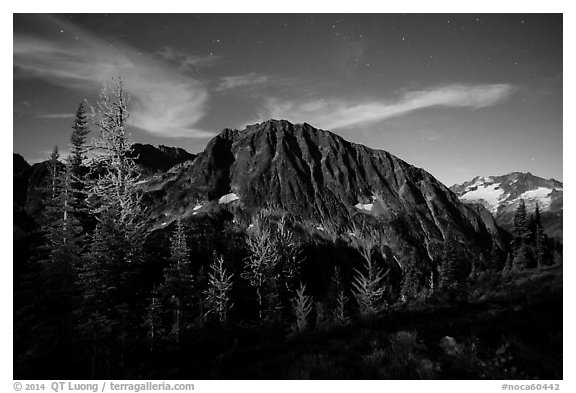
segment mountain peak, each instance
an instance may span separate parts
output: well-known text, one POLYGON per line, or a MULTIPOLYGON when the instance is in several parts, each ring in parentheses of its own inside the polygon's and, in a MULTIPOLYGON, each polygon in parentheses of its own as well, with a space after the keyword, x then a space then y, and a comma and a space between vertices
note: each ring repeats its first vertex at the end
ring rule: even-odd
POLYGON ((476 176, 470 181, 455 185, 450 188, 463 202, 481 204, 494 215, 498 224, 507 229, 512 229, 514 213, 520 201, 524 200, 529 211, 533 211, 537 204, 543 215, 545 226, 545 231, 548 235, 561 239, 562 235, 563 189, 563 184, 555 179, 545 179, 528 172, 513 172, 508 174, 486 178, 481 176, 476 176))
POLYGON ((216 209, 238 209, 246 214, 268 207, 284 211, 298 217, 299 221, 314 223, 315 227, 327 221, 344 231, 355 222, 367 222, 378 227, 387 240, 388 246, 400 255, 408 255, 410 248, 418 248, 421 252, 432 256, 440 252, 436 247, 450 233, 475 247, 492 243, 492 238, 499 236, 493 218, 463 204, 442 184, 427 172, 411 165, 383 150, 376 150, 352 143, 329 131, 319 130, 306 123, 293 124, 289 121, 273 119, 250 125, 243 130, 226 129, 210 141, 194 162, 165 187, 163 192, 167 202, 163 207, 165 215, 173 217, 178 214, 202 215, 216 209))

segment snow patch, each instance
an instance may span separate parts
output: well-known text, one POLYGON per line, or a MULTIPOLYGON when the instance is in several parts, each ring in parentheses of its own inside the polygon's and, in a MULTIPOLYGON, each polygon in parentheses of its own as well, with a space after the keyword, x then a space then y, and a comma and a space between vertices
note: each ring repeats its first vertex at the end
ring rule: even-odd
POLYGON ((136 185, 141 184, 147 183, 149 181, 147 180, 141 180, 135 183, 136 185))
POLYGON ((364 203, 359 203, 355 205, 355 207, 361 210, 364 210, 369 212, 372 210, 373 204, 374 203, 362 204, 364 203))
POLYGON ((315 227, 317 228, 315 229, 322 231, 324 231, 324 227, 320 225, 319 225, 315 227))
POLYGON ((218 203, 221 204, 226 204, 239 199, 239 197, 234 193, 229 193, 219 198, 218 203))
POLYGON ((203 205, 197 205, 192 209, 195 211, 200 210, 198 209, 202 208, 203 205))
POLYGON ((528 201, 533 201, 534 203, 537 201, 541 208, 545 209, 549 208, 551 203, 551 199, 550 195, 553 190, 549 188, 543 187, 539 187, 539 188, 532 190, 527 191, 521 194, 518 199, 524 199, 528 201))
POLYGON ((488 206, 489 210, 494 213, 497 211, 499 202, 501 201, 504 191, 500 187, 500 183, 495 183, 487 185, 480 186, 475 190, 467 192, 460 197, 461 200, 471 202, 477 202, 484 201, 488 206))
POLYGON ((480 177, 472 184, 468 185, 465 189, 465 191, 469 191, 473 189, 477 188, 481 186, 486 186, 485 182, 486 183, 492 182, 494 180, 490 177, 487 178, 483 176, 481 177, 480 177))

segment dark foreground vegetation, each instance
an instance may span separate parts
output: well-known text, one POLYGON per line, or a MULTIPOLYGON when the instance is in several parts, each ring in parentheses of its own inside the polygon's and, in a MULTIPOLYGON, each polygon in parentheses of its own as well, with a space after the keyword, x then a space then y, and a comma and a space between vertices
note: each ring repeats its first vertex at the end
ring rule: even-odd
POLYGON ((494 239, 491 248, 473 256, 462 241, 447 232, 434 257, 415 250, 409 257, 392 256, 381 233, 374 229, 383 224, 369 215, 361 219, 377 221, 373 227, 352 220, 347 228, 336 227, 327 220, 319 226, 269 205, 252 212, 225 208, 203 215, 187 214, 168 218, 158 226, 151 218, 141 178, 124 125, 128 117, 121 83, 105 90, 90 119, 100 133, 91 147, 85 144, 89 120, 80 106, 72 135, 72 154, 63 164, 55 150, 25 206, 15 207, 14 276, 14 379, 170 379, 242 379, 355 378, 562 379, 562 257, 543 233, 538 210, 529 218, 522 203, 516 213, 512 246, 503 250, 494 239), (89 160, 89 148, 99 152, 89 160))
POLYGON ((341 327, 315 328, 286 339, 280 332, 256 331, 247 326, 238 326, 201 335, 182 350, 151 356, 143 375, 149 377, 239 379, 562 379, 562 265, 494 278, 490 283, 483 280, 475 282, 470 289, 479 290, 467 301, 448 304, 430 302, 394 307, 378 317, 341 327))

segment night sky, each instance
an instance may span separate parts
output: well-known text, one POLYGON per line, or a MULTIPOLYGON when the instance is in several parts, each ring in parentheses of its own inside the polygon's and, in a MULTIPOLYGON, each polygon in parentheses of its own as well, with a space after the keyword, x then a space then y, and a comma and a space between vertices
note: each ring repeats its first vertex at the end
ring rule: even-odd
POLYGON ((56 143, 65 154, 76 107, 84 99, 93 104, 103 83, 120 74, 130 95, 132 141, 181 147, 199 153, 213 136, 226 127, 237 128, 272 118, 303 122, 337 133, 348 140, 388 151, 417 166, 426 169, 448 186, 481 175, 499 175, 515 171, 530 172, 542 177, 562 180, 562 14, 462 14, 458 15, 430 14, 322 14, 257 14, 39 15, 14 15, 13 99, 14 123, 14 150, 33 163, 47 158, 56 143))

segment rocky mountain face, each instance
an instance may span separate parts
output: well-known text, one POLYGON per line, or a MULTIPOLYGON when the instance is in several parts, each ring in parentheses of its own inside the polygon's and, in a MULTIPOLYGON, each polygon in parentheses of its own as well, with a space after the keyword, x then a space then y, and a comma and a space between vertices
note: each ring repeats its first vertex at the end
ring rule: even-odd
POLYGON ((147 144, 134 143, 133 146, 133 155, 136 159, 136 162, 144 169, 150 172, 163 172, 176 165, 193 160, 196 156, 181 148, 161 145, 157 147, 147 144))
POLYGON ((192 163, 158 179, 151 179, 145 187, 150 202, 156 206, 154 213, 162 226, 179 217, 199 216, 223 209, 233 212, 236 221, 264 207, 283 210, 297 217, 299 222, 321 235, 331 226, 342 229, 344 236, 348 236, 351 223, 359 223, 376 228, 389 251, 400 259, 407 258, 414 250, 433 259, 440 255, 444 238, 454 236, 472 253, 489 248, 493 240, 504 247, 500 232, 492 216, 483 208, 462 203, 455 194, 427 172, 411 165, 383 150, 376 150, 349 142, 330 132, 317 129, 307 124, 292 124, 286 121, 272 120, 240 130, 226 129, 213 139, 192 163))
POLYGON ((514 213, 521 199, 525 201, 528 213, 533 212, 537 203, 540 209, 545 233, 550 236, 562 241, 563 207, 563 183, 553 179, 544 179, 529 173, 514 172, 506 175, 485 177, 478 176, 460 185, 454 185, 450 188, 463 202, 473 204, 480 204, 490 211, 496 219, 497 223, 505 229, 512 230, 514 213))

